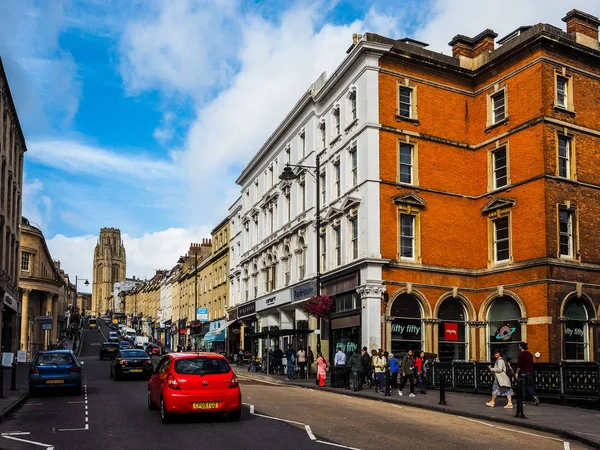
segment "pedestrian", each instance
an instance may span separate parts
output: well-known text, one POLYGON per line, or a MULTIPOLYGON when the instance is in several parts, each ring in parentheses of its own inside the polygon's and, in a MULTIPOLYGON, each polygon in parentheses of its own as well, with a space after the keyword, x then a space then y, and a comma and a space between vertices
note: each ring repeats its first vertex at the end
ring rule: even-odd
POLYGON ((373 364, 376 377, 378 382, 375 388, 376 392, 385 392, 385 374, 387 362, 381 349, 378 354, 377 351, 373 361, 373 364))
POLYGON ((358 391, 361 385, 362 379, 362 368, 363 364, 362 360, 362 356, 358 347, 357 347, 352 354, 349 359, 348 363, 351 373, 351 386, 354 391, 358 391))
POLYGON ((511 387, 511 382, 508 374, 507 373, 507 366, 499 350, 497 350, 493 353, 496 359, 494 367, 488 365, 488 369, 495 374, 494 382, 492 388, 492 396, 491 401, 486 403, 487 407, 494 407, 497 396, 507 396, 507 405, 503 408, 509 409, 513 408, 512 399, 513 391, 511 387))
POLYGON ((390 392, 394 391, 398 387, 398 383, 397 378, 398 378, 399 366, 400 362, 399 361, 394 355, 395 354, 389 354, 389 358, 388 360, 389 364, 389 368, 391 379, 391 388, 390 392))
POLYGON ((371 369, 371 359, 369 355, 366 345, 362 350, 362 375, 363 381, 362 379, 363 386, 368 387, 368 381, 371 381, 370 373, 371 369))
POLYGON ((320 387, 324 387, 325 385, 326 376, 327 362, 325 358, 323 356, 321 352, 318 352, 317 357, 317 378, 320 387))
POLYGON ((279 347, 277 344, 274 351, 273 352, 273 359, 272 366, 273 364, 274 373, 279 374, 281 374, 282 362, 283 356, 283 352, 279 347))
POLYGON ((311 374, 312 369, 312 365, 315 361, 314 356, 314 354, 310 346, 308 348, 307 360, 308 358, 308 366, 307 368, 308 372, 308 376, 312 375, 311 374))
POLYGON ((425 352, 421 351, 418 355, 415 361, 416 377, 417 384, 420 390, 421 395, 427 393, 424 386, 423 377, 424 377, 423 368, 425 352))
POLYGON ((300 378, 304 378, 305 376, 306 360, 306 353, 303 348, 301 346, 297 353, 297 361, 299 369, 299 374, 300 378))
POLYGON ((377 384, 377 380, 375 370, 375 360, 378 356, 378 353, 376 349, 372 349, 371 352, 370 374, 370 376, 372 381, 372 385, 374 388, 376 393, 378 391, 377 384))
POLYGON ((405 386, 407 381, 411 382, 410 383, 410 390, 409 397, 415 397, 414 390, 415 384, 414 373, 413 350, 408 350, 405 356, 404 356, 400 365, 399 372, 401 372, 402 376, 401 384, 398 388, 398 392, 399 396, 404 395, 402 391, 405 386))
POLYGON ((294 379, 295 373, 296 353, 293 348, 291 344, 289 344, 288 349, 286 352, 287 366, 287 379, 290 380, 294 379))
POLYGON ((334 364, 336 366, 345 366, 346 364, 346 354, 342 351, 341 347, 338 347, 335 355, 334 364))
POLYGON ((76 353, 77 347, 77 343, 75 340, 72 345, 72 349, 73 353, 76 353))
POLYGON ((520 352, 518 358, 518 366, 514 377, 522 380, 521 386, 522 390, 522 402, 525 403, 528 394, 537 407, 540 403, 539 399, 535 392, 534 388, 533 359, 533 355, 528 350, 528 342, 523 342, 519 344, 520 352))

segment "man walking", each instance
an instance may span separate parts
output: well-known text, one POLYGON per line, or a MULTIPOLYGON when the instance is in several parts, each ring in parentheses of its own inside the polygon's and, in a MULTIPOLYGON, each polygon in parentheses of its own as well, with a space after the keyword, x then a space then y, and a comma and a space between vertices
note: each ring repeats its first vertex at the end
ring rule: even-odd
POLYGON ((352 385, 353 391, 358 391, 360 387, 362 379, 362 359, 358 346, 354 351, 349 360, 349 366, 351 371, 352 377, 351 382, 352 380, 352 385))
POLYGON ((286 352, 287 366, 287 379, 290 380, 294 379, 295 375, 295 373, 296 353, 291 344, 290 343, 286 352))
POLYGON ((308 365, 307 367, 308 375, 310 378, 311 374, 311 371, 312 365, 315 361, 314 354, 310 346, 308 347, 307 360, 308 365))
POLYGON ((410 392, 409 397, 415 397, 414 391, 415 385, 414 372, 414 368, 412 356, 413 354, 412 350, 408 350, 407 354, 404 357, 401 362, 399 371, 402 373, 402 380, 400 385, 398 388, 398 392, 399 396, 403 395, 402 391, 408 379, 410 382, 410 392))
POLYGON ((522 378, 522 402, 524 403, 528 394, 529 394, 535 405, 538 406, 540 402, 538 397, 535 393, 533 385, 533 355, 528 350, 528 345, 525 341, 519 344, 520 352, 518 358, 518 367, 515 375, 515 379, 522 378))
POLYGON ((371 365, 371 356, 369 355, 367 347, 365 346, 362 350, 362 357, 361 355, 363 367, 362 368, 362 384, 366 386, 367 384, 367 379, 371 380, 370 379, 371 365))
POLYGON ((279 347, 277 344, 273 353, 273 363, 272 361, 273 368, 276 374, 281 374, 281 368, 283 356, 283 352, 279 347))

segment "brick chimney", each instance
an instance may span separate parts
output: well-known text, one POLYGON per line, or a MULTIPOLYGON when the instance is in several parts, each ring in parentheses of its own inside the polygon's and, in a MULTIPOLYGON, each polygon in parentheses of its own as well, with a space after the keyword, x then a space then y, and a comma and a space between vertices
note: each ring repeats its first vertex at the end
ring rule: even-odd
POLYGON ((458 57, 461 61, 461 66, 469 68, 475 68, 481 65, 484 61, 475 61, 480 55, 486 55, 495 49, 494 40, 498 35, 492 29, 487 29, 472 38, 464 35, 456 35, 448 44, 452 46, 453 56, 458 57))
POLYGON ((577 43, 579 43, 595 49, 600 49, 600 45, 598 41, 599 34, 598 29, 600 21, 597 17, 586 13, 576 9, 573 9, 567 13, 565 17, 562 19, 567 25, 567 33, 574 34, 577 43))

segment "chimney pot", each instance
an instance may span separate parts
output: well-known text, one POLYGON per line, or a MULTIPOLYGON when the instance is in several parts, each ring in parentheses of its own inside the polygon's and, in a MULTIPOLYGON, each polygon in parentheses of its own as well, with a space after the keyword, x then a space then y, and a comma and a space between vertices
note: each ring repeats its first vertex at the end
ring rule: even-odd
POLYGON ((490 52, 494 50, 494 40, 498 35, 492 29, 487 29, 472 38, 464 35, 456 35, 449 43, 452 48, 454 57, 458 57, 463 56, 469 58, 474 58, 484 53, 490 52))
POLYGON ((598 29, 600 21, 597 17, 576 9, 571 9, 562 20, 567 23, 567 33, 580 33, 597 41, 599 36, 598 29))

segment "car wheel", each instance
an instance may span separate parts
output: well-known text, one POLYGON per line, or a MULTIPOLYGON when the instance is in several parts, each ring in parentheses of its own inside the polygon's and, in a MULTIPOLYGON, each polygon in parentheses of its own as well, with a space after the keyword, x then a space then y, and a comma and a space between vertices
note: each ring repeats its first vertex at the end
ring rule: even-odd
POLYGON ((152 402, 151 398, 150 391, 148 391, 148 408, 149 410, 153 410, 157 409, 156 405, 152 402))
POLYGON ((118 375, 116 371, 115 370, 114 375, 113 377, 114 381, 118 381, 120 380, 120 376, 118 375))
POLYGON ((161 396, 160 401, 160 407, 161 421, 163 424, 167 424, 171 422, 171 415, 166 409, 163 398, 161 396))
POLYGON ((228 420, 232 422, 236 422, 240 420, 241 416, 241 409, 238 410, 230 412, 227 413, 228 419, 228 420))

